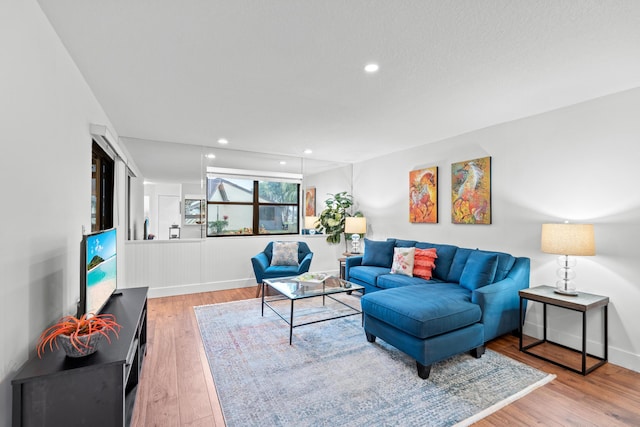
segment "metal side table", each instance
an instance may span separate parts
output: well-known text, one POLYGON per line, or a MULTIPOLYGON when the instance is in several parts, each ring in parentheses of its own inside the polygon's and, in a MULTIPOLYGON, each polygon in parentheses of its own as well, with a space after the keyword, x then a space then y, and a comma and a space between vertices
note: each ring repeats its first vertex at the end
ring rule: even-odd
POLYGON ((575 296, 563 295, 554 292, 554 286, 539 286, 519 291, 520 305, 519 350, 523 352, 580 374, 585 375, 606 363, 608 359, 608 309, 609 297, 580 292, 575 296), (582 313, 582 349, 578 350, 552 341, 547 339, 547 305, 564 308, 582 313), (525 299, 531 301, 543 303, 543 338, 523 346, 523 326, 525 317, 524 304, 525 299), (603 357, 588 354, 586 348, 587 327, 586 312, 602 306, 603 314, 603 357), (581 369, 576 369, 560 362, 534 353, 527 350, 544 343, 550 343, 574 352, 581 353, 581 369), (598 360, 598 362, 587 368, 587 356, 598 360))

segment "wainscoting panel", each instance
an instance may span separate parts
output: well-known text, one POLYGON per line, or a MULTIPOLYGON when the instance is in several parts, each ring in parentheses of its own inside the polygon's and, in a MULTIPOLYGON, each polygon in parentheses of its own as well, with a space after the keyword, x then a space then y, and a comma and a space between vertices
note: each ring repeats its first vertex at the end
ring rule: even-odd
POLYGON ((256 286, 250 258, 262 250, 271 240, 285 240, 290 241, 305 240, 314 253, 311 270, 327 272, 333 274, 338 274, 338 260, 344 249, 344 245, 328 245, 322 236, 297 236, 259 237, 233 237, 197 239, 149 240, 127 241, 125 245, 125 287, 149 286, 149 297, 159 297, 227 289, 256 286))

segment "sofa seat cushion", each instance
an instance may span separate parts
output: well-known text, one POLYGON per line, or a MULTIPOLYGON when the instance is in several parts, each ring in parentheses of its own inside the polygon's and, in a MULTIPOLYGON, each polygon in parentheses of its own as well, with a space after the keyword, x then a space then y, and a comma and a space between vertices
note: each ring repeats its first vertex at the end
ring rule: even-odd
POLYGON ((372 285, 377 287, 377 281, 378 277, 382 275, 386 275, 390 273, 390 269, 385 267, 367 266, 357 266, 349 269, 349 279, 353 278, 372 285))
POLYGON ((269 279, 283 277, 294 276, 298 275, 299 265, 291 266, 274 266, 272 265, 264 270, 264 278, 269 279))
POLYGON ((415 285, 419 285, 431 283, 436 283, 439 281, 427 280, 414 276, 413 277, 401 275, 386 274, 378 276, 376 286, 382 289, 387 289, 415 285))
POLYGON ((378 319, 420 339, 435 336, 468 326, 480 321, 482 313, 479 306, 469 301, 469 292, 455 284, 441 283, 439 284, 427 284, 389 289, 382 292, 375 292, 364 295, 361 299, 362 309, 368 315, 378 319))

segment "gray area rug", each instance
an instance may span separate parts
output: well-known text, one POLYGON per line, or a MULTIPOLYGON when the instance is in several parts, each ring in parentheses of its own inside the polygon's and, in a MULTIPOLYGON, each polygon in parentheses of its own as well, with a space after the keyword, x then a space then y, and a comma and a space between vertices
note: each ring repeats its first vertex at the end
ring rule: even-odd
MULTIPOLYGON (((465 353, 433 365, 429 379, 423 380, 417 376, 415 361, 379 339, 373 344, 366 342, 359 315, 293 328, 293 344, 289 346, 289 329, 287 324, 269 309, 265 307, 265 317, 260 316, 260 299, 194 307, 196 316, 227 426, 438 426, 469 425, 550 381, 555 377, 489 350, 478 360, 465 353)), ((330 316, 343 309, 339 304, 328 302, 323 308, 321 297, 296 302, 294 324, 298 324, 315 316, 330 316)), ((344 300, 359 308, 359 297, 343 295, 344 300)), ((283 314, 288 314, 289 301, 275 303, 283 314)))

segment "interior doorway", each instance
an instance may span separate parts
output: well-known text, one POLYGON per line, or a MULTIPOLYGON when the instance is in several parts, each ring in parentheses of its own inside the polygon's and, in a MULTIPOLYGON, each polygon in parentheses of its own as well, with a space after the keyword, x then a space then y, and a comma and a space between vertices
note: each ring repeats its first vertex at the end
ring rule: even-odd
POLYGON ((180 197, 172 195, 158 195, 158 239, 165 240, 169 240, 169 228, 173 225, 181 225, 180 197))

